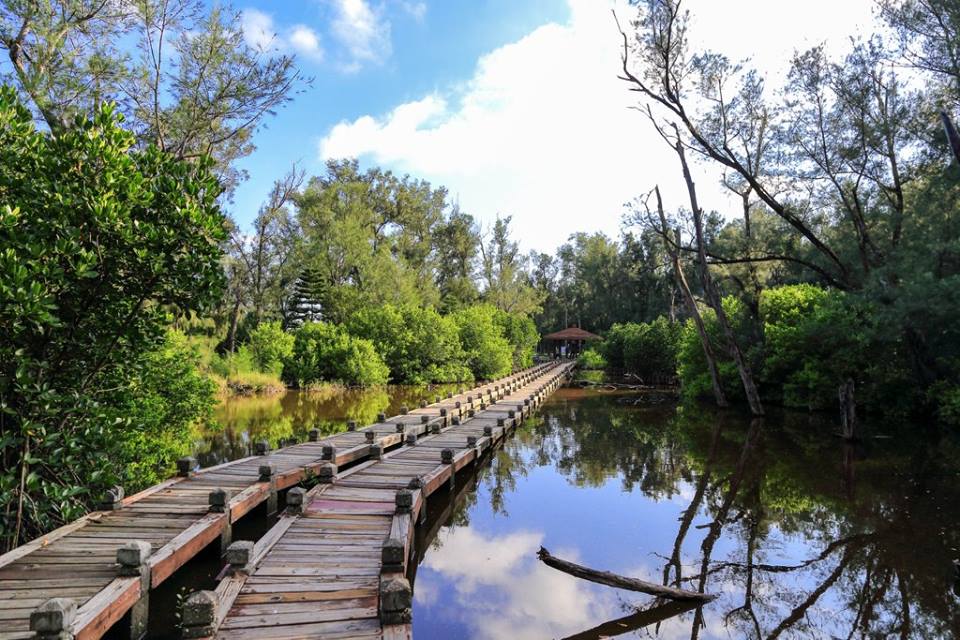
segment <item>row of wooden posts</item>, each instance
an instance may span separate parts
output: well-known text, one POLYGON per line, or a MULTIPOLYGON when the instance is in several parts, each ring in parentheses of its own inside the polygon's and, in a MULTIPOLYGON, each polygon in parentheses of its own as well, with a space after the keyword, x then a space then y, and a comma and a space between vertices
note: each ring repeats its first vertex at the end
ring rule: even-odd
MULTIPOLYGON (((421 510, 425 491, 415 485, 420 479, 412 479, 410 487, 396 493, 396 534, 384 541, 382 560, 384 569, 380 592, 381 618, 386 625, 408 618, 411 593, 405 574, 413 529, 411 518, 421 510)), ((296 482, 304 476, 317 480, 316 491, 337 481, 339 468, 358 462, 366 456, 374 460, 381 459, 386 450, 402 443, 415 447, 419 437, 440 433, 445 427, 462 424, 461 402, 457 401, 452 412, 441 407, 439 421, 421 415, 422 428, 408 432, 409 422, 398 423, 396 435, 378 438, 374 429, 365 431, 365 452, 350 450, 340 451, 332 444, 324 445, 321 461, 304 465, 296 482)), ((155 562, 149 541, 131 540, 116 550, 117 576, 135 579, 139 588, 115 594, 106 589, 90 599, 116 600, 112 605, 129 612, 131 638, 140 638, 146 633, 150 590, 162 581, 150 571, 155 562)), ((213 489, 208 496, 209 513, 228 515, 227 522, 218 533, 229 577, 245 575, 256 565, 258 546, 250 541, 232 541, 232 523, 264 499, 252 486, 235 494, 224 488, 213 489)), ((39 640, 59 640, 99 638, 110 626, 83 627, 75 634, 78 612, 76 599, 56 597, 46 601, 30 614, 30 628, 39 640)), ((204 637, 212 631, 210 622, 225 616, 219 591, 201 591, 193 594, 184 602, 182 613, 184 637, 204 637)), ((280 474, 268 458, 259 466, 259 482, 270 484, 266 500, 268 514, 277 511, 280 489, 290 486, 289 471, 280 474)), ((287 513, 293 518, 302 513, 311 492, 294 485, 286 494, 287 513)), ((540 375, 549 366, 542 366, 522 374, 508 383, 493 385, 493 392, 501 397, 540 375)), ((543 390, 525 402, 528 411, 558 385, 569 368, 564 364, 543 390)), ((105 511, 121 509, 125 504, 122 488, 115 488, 106 494, 100 507, 105 511)), ((195 458, 185 457, 177 462, 178 478, 188 478, 194 475, 197 465, 195 458)), ((452 467, 455 451, 446 448, 442 453, 442 463, 452 467)), ((257 456, 270 456, 269 442, 256 443, 257 456)), ((315 428, 308 433, 310 442, 320 442, 321 432, 315 428)), ((474 397, 467 396, 468 418, 474 415, 474 397)), ((190 557, 207 545, 205 539, 198 539, 190 557)), ((357 430, 356 421, 347 423, 348 432, 357 430)), ((380 414, 377 422, 386 422, 387 416, 380 414)), ((403 407, 401 416, 410 412, 403 407)), ((525 409, 518 408, 522 417, 525 409)))
MULTIPOLYGON (((507 412, 507 418, 497 418, 497 428, 487 426, 483 428, 483 437, 467 436, 467 446, 458 457, 458 451, 452 448, 441 449, 440 464, 432 474, 410 478, 408 487, 396 491, 394 498, 395 510, 390 527, 390 534, 383 540, 380 558, 379 615, 385 637, 409 637, 409 630, 404 628, 411 620, 413 591, 407 575, 413 550, 414 523, 426 521, 426 498, 443 486, 453 489, 457 472, 469 463, 478 461, 481 455, 503 441, 509 432, 563 382, 570 365, 566 365, 541 388, 507 412)), ((254 571, 269 549, 289 527, 291 523, 281 521, 257 544, 248 541, 234 542, 226 551, 227 577, 215 591, 198 591, 189 596, 184 603, 182 612, 183 638, 199 639, 213 637, 231 602, 248 576, 254 571)), ((329 462, 320 467, 317 474, 318 486, 310 491, 297 487, 287 493, 285 518, 294 519, 301 516, 309 500, 340 479, 346 478, 359 467, 339 473, 337 465, 329 462)), ((442 409, 441 420, 423 420, 424 433, 409 432, 404 435, 404 445, 414 447, 428 434, 439 435, 446 428, 468 424, 475 414, 475 409, 469 409, 466 421, 457 415, 447 420, 447 411, 442 409)), ((513 391, 536 376, 532 375, 506 387, 506 392, 513 391)), ((370 457, 375 460, 383 459, 383 447, 377 447, 370 457)), ((331 451, 325 458, 330 459, 334 457, 331 451)), ((398 424, 398 433, 404 428, 398 424)))

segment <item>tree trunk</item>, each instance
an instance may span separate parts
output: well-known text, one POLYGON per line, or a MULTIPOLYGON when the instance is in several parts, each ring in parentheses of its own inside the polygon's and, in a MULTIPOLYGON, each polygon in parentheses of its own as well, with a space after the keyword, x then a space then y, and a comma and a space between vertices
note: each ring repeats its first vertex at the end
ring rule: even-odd
POLYGON ((679 139, 678 132, 675 150, 679 157, 688 191, 694 223, 697 247, 697 263, 707 300, 716 313, 717 319, 728 345, 731 354, 736 364, 752 415, 759 416, 765 415, 749 364, 744 357, 722 305, 722 300, 711 277, 707 261, 702 222, 703 213, 699 206, 696 190, 686 159, 683 146, 679 139))
POLYGON ((610 572, 596 570, 555 557, 545 548, 541 547, 537 554, 539 559, 546 565, 570 575, 600 584, 621 589, 636 591, 672 600, 679 600, 703 602, 709 602, 715 599, 716 595, 676 588, 618 575, 610 572))
POLYGON ((670 256, 676 280, 696 326, 706 361, 713 391, 717 405, 721 407, 729 406, 721 386, 714 353, 700 313, 686 279, 679 258, 679 232, 677 232, 676 242, 672 244, 669 238, 669 229, 663 209, 662 200, 658 187, 654 189, 657 200, 657 207, 660 220, 665 247, 670 256))
POLYGON ((856 438, 856 414, 855 391, 855 384, 853 380, 849 378, 839 385, 839 399, 841 411, 841 424, 843 437, 848 440, 852 440, 856 438))
POLYGON ((230 328, 229 329, 227 339, 227 348, 230 353, 234 353, 236 345, 236 336, 238 325, 241 302, 241 296, 238 289, 231 312, 230 328))

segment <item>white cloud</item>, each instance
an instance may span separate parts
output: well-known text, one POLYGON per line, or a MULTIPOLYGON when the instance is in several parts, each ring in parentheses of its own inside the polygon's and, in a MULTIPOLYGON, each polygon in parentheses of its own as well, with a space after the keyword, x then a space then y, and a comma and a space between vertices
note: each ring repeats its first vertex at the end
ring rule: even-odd
POLYGON ((323 58, 323 50, 318 34, 308 26, 299 24, 283 29, 277 27, 272 16, 256 9, 248 8, 241 11, 241 26, 245 42, 252 47, 262 51, 272 51, 280 53, 294 53, 317 62, 323 58))
POLYGON ((271 16, 256 9, 248 8, 241 11, 241 26, 245 42, 253 48, 265 51, 276 47, 276 30, 271 16))
MULTIPOLYGON (((624 1, 570 0, 570 20, 565 24, 545 24, 517 41, 480 57, 472 78, 462 85, 397 106, 384 116, 366 115, 335 125, 319 143, 322 158, 356 156, 446 185, 468 212, 489 223, 497 214, 513 215, 514 232, 526 248, 551 251, 572 232, 600 230, 616 235, 624 203, 660 184, 669 207, 684 203, 676 158, 650 128, 643 115, 630 109, 636 100, 618 78, 620 43, 609 9, 616 5, 622 17, 631 14, 624 1)), ((833 41, 857 30, 856 22, 869 19, 871 0, 811 0, 806 3, 779 3, 775 16, 761 0, 692 0, 687 4, 695 18, 693 37, 738 59, 749 55, 760 68, 772 74, 782 73, 784 57, 793 49, 825 39, 833 41), (744 20, 742 16, 766 16, 791 29, 771 29, 758 20, 744 20)), ((700 172, 698 181, 704 206, 723 209, 729 202, 717 185, 716 174, 700 172)), ((358 53, 369 50, 360 34, 374 33, 375 20, 363 17, 366 4, 360 0, 337 0, 342 5, 356 5, 358 53)))
POLYGON ((356 71, 366 64, 380 64, 391 55, 391 25, 383 14, 383 10, 372 6, 365 0, 332 0, 334 14, 331 29, 333 36, 344 48, 347 55, 342 67, 346 71, 356 71))
POLYGON ((323 52, 320 43, 319 36, 310 28, 304 25, 295 25, 290 31, 288 38, 290 44, 292 48, 302 55, 315 58, 322 58, 323 52))
MULTIPOLYGON (((487 537, 470 527, 442 530, 440 535, 441 545, 427 554, 422 566, 439 574, 455 589, 455 597, 473 638, 484 639, 511 638, 517 640, 564 636, 620 614, 614 592, 595 588, 587 583, 548 567, 537 560, 535 554, 543 538, 543 533, 517 532, 495 537, 487 537)), ((420 572, 414 594, 422 590, 428 591, 423 600, 417 595, 420 605, 429 605, 440 585, 432 583, 430 573, 420 572)), ((563 557, 577 559, 575 550, 563 549, 563 557)))
POLYGON ((427 6, 426 2, 417 2, 406 0, 402 0, 400 4, 401 8, 418 22, 422 22, 426 16, 427 10, 427 6))

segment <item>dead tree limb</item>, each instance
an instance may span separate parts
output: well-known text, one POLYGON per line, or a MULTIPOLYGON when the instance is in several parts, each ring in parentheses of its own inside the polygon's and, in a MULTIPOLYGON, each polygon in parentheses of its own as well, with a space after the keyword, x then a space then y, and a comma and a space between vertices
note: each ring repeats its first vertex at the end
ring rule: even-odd
POLYGON ((675 600, 706 602, 714 600, 717 596, 657 584, 633 578, 626 577, 604 571, 599 571, 552 556, 547 549, 541 547, 537 554, 539 559, 546 565, 570 575, 600 584, 617 588, 640 592, 659 597, 675 600))

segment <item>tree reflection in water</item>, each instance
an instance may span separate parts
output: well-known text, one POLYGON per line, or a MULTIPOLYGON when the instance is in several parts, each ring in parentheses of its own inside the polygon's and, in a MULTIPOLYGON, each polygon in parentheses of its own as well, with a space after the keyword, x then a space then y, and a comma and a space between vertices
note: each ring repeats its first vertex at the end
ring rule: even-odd
MULTIPOLYGON (((686 407, 640 407, 618 402, 620 395, 564 389, 499 452, 476 478, 494 513, 509 516, 507 505, 520 480, 539 470, 554 469, 574 490, 619 482, 623 491, 653 501, 684 500, 672 545, 660 549, 641 547, 662 560, 662 583, 722 595, 718 600, 701 608, 677 612, 693 640, 702 636, 758 638, 799 637, 855 637, 948 638, 960 635, 960 600, 955 592, 955 559, 959 557, 960 477, 956 441, 923 436, 915 430, 891 428, 888 439, 869 440, 864 446, 846 445, 831 435, 833 427, 807 415, 783 415, 752 421, 739 415, 686 407)), ((478 495, 467 486, 441 518, 456 527, 467 527, 478 495)), ((592 514, 574 515, 589 529, 592 514)), ((430 537, 440 529, 435 521, 430 537)))

